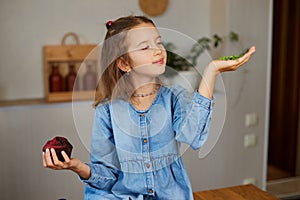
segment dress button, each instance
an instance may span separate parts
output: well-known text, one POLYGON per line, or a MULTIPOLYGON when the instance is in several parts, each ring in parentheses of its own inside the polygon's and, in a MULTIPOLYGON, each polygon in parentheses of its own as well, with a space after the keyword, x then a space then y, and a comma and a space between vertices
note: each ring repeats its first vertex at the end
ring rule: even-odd
POLYGON ((150 168, 150 164, 148 162, 146 165, 147 168, 150 168))
POLYGON ((149 193, 153 193, 153 190, 151 189, 149 189, 149 193))
POLYGON ((147 143, 149 141, 147 139, 143 139, 143 143, 147 143))
POLYGON ((144 117, 146 115, 143 113, 139 116, 144 117))

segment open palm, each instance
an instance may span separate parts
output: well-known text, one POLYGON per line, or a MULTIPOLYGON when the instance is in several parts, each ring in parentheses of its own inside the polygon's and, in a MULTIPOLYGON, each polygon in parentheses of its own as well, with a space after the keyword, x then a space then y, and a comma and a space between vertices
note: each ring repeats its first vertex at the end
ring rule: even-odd
POLYGON ((256 51, 255 46, 252 46, 247 53, 246 53, 241 57, 236 60, 215 60, 210 63, 210 67, 218 73, 220 73, 228 71, 234 71, 247 62, 250 58, 252 54, 256 51))

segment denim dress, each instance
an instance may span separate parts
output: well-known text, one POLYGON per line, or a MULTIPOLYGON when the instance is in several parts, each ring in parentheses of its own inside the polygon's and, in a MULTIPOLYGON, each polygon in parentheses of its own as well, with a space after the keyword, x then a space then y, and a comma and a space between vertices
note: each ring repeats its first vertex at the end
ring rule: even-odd
POLYGON ((193 199, 192 189, 188 175, 180 155, 180 142, 188 144, 192 149, 199 149, 207 139, 212 112, 212 108, 213 100, 203 97, 196 91, 191 95, 183 88, 179 86, 161 86, 153 102, 147 110, 137 110, 133 105, 126 101, 122 100, 114 100, 109 102, 105 102, 97 106, 95 113, 90 156, 91 162, 87 163, 91 170, 91 177, 87 180, 81 179, 85 184, 85 200, 120 200, 134 200, 153 199, 166 200, 170 199, 175 200, 188 200, 193 199))

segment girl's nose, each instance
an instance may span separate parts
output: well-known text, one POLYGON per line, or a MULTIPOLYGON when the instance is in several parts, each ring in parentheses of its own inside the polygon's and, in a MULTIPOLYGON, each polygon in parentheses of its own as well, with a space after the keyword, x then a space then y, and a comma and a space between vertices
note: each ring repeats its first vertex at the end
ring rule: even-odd
POLYGON ((162 50, 158 48, 154 49, 154 54, 157 55, 161 54, 162 52, 162 50))
POLYGON ((158 55, 162 53, 163 49, 160 47, 155 47, 154 49, 153 47, 154 55, 158 55))

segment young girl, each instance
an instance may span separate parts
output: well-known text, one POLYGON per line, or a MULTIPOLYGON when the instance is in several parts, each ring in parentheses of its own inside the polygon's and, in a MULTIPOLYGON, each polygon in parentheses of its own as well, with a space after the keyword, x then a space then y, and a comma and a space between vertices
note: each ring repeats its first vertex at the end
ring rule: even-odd
POLYGON ((222 72, 235 70, 245 63, 255 51, 255 47, 250 48, 249 52, 237 60, 225 61, 212 61, 205 69, 198 89, 190 99, 185 89, 178 86, 164 86, 158 78, 165 70, 167 57, 158 31, 151 20, 142 16, 128 16, 107 23, 107 32, 101 53, 101 63, 104 68, 98 87, 99 94, 95 103, 96 107, 92 137, 90 157, 91 163, 84 163, 76 158, 70 158, 62 151, 65 162, 59 161, 53 149, 47 149, 43 156, 44 167, 55 169, 68 169, 74 171, 85 184, 85 199, 124 199, 128 200, 143 199, 171 199, 186 200, 193 199, 192 191, 189 179, 180 156, 180 142, 188 144, 194 149, 200 148, 207 138, 212 111, 212 96, 216 75, 222 72))

